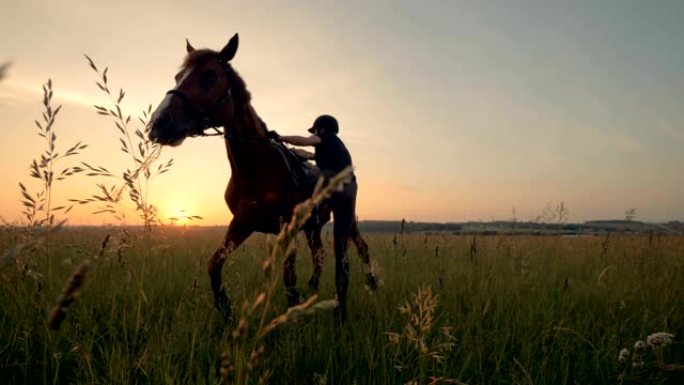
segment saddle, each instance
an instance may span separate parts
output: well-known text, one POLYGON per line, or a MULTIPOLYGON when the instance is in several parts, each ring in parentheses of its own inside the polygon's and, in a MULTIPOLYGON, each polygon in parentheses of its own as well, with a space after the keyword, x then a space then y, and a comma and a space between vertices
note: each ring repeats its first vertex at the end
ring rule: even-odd
POLYGON ((312 195, 317 179, 316 170, 314 165, 306 159, 299 156, 282 142, 276 139, 271 138, 270 140, 272 144, 280 153, 284 159, 289 172, 293 177, 293 182, 296 188, 304 191, 307 197, 312 195))
MULTIPOLYGON (((294 151, 279 140, 279 135, 273 131, 269 131, 269 139, 272 144, 279 152, 282 155, 289 173, 293 179, 293 183, 296 189, 303 192, 304 196, 308 198, 312 196, 318 179, 321 175, 320 170, 315 166, 308 159, 298 156, 294 151)), ((309 223, 315 226, 322 226, 326 221, 323 217, 320 207, 313 207, 309 223)))

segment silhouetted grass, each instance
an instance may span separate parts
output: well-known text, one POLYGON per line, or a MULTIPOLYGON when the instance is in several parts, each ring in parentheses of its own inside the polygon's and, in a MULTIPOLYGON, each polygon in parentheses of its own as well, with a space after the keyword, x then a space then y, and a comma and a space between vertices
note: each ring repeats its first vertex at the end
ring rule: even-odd
MULTIPOLYGON (((307 384, 403 384, 413 380, 451 379, 470 384, 682 383, 681 365, 684 361, 684 237, 664 237, 649 243, 648 237, 612 237, 606 251, 603 237, 477 237, 477 252, 471 257, 472 236, 404 234, 401 247, 392 244, 392 236, 372 235, 368 240, 384 284, 375 295, 364 291, 362 265, 352 256, 348 320, 342 326, 328 310, 306 321, 284 325, 263 338, 264 349, 259 358, 259 373, 268 375, 268 383, 307 384), (439 353, 443 360, 419 359, 414 345, 389 343, 387 332, 404 333, 408 311, 420 286, 436 299, 429 333, 441 333, 439 327, 448 326, 453 345, 439 353), (657 331, 674 333, 674 343, 653 356, 647 371, 627 369, 618 360, 621 350, 657 331)), ((221 354, 234 348, 237 342, 230 337, 237 324, 225 322, 214 308, 204 263, 222 237, 223 229, 189 229, 162 228, 155 236, 151 257, 143 243, 132 243, 126 251, 126 263, 121 263, 115 246, 110 246, 100 255, 104 230, 68 230, 55 234, 53 286, 38 292, 35 283, 9 264, 0 273, 0 366, 5 383, 217 383, 220 378, 221 354), (85 259, 91 259, 90 272, 78 303, 71 308, 58 333, 50 331, 46 317, 75 266, 85 259)), ((234 253, 223 274, 236 305, 255 301, 264 284, 262 261, 269 253, 274 239, 256 235, 234 253)), ((334 294, 333 260, 326 262, 320 295, 329 298, 334 294)), ((284 288, 277 284, 273 297, 273 315, 286 311, 284 288)), ((311 268, 308 258, 297 258, 300 282, 306 281, 311 268)), ((13 241, 9 233, 2 233, 2 249, 13 241)), ((436 343, 440 334, 430 334, 426 343, 436 343)), ((252 350, 239 350, 248 362, 252 350)), ((301 254, 305 254, 303 238, 298 240, 301 254)), ((36 271, 43 271, 45 264, 39 261, 36 271)))
MULTIPOLYGON (((19 183, 21 195, 20 201, 23 208, 23 215, 26 222, 22 241, 13 247, 26 251, 36 251, 40 242, 43 250, 42 257, 47 260, 47 283, 51 284, 50 237, 53 232, 61 228, 67 219, 56 220, 56 214, 60 212, 64 214, 68 213, 72 207, 67 205, 56 205, 53 201, 53 191, 57 183, 83 171, 80 166, 63 166, 63 161, 77 155, 88 146, 79 141, 65 150, 60 150, 57 145, 58 134, 55 125, 56 119, 63 105, 54 107, 52 103, 53 93, 52 82, 49 78, 42 88, 43 92, 42 104, 44 108, 42 119, 34 121, 37 128, 37 135, 44 140, 44 148, 40 155, 33 159, 29 168, 29 176, 38 181, 35 188, 30 184, 19 183)), ((33 263, 27 258, 23 263, 26 267, 33 263)), ((34 273, 34 278, 39 275, 34 273)))
MULTIPOLYGON (((110 88, 107 66, 101 71, 87 54, 85 57, 90 67, 98 77, 96 85, 109 101, 108 106, 94 105, 96 113, 112 119, 119 135, 118 148, 130 161, 131 166, 120 171, 109 167, 82 162, 87 176, 116 180, 115 184, 107 185, 101 180, 96 185, 99 192, 86 198, 72 199, 72 203, 81 205, 92 204, 99 205, 93 214, 108 214, 125 226, 127 212, 132 212, 139 217, 147 231, 151 231, 153 225, 161 224, 156 205, 148 197, 149 188, 153 178, 169 171, 173 165, 173 159, 163 161, 159 159, 162 149, 160 145, 150 142, 147 138, 149 118, 151 114, 151 105, 142 111, 142 115, 136 119, 125 113, 122 104, 126 94, 122 87, 116 94, 110 88), (132 204, 131 208, 126 203, 132 204), (139 123, 139 127, 133 126, 139 123)), ((186 216, 186 220, 202 219, 198 216, 186 216)))

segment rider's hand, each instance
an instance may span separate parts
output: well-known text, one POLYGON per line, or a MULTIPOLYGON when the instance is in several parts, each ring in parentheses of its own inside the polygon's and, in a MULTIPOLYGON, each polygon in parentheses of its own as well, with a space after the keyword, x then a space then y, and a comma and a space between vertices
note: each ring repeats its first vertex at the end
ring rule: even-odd
POLYGON ((280 135, 274 130, 270 130, 272 131, 267 131, 267 136, 269 139, 278 140, 280 139, 280 135))

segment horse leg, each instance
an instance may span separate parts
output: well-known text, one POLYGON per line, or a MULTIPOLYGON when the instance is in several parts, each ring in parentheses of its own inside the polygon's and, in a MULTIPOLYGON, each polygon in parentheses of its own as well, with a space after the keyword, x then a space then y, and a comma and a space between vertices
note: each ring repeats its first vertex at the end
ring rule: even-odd
POLYGON ((230 301, 225 288, 222 282, 221 274, 223 265, 229 254, 243 242, 252 232, 241 227, 236 224, 234 219, 230 224, 222 244, 213 254, 208 261, 208 271, 209 275, 216 308, 227 318, 231 316, 230 301))
POLYGON ((309 248, 311 252, 313 268, 312 274, 308 282, 310 295, 317 292, 319 287, 320 277, 322 272, 324 256, 324 251, 321 236, 321 228, 317 228, 306 232, 306 236, 309 248))
POLYGON ((350 236, 355 245, 357 249, 358 254, 364 264, 366 276, 367 284, 368 288, 372 291, 377 291, 377 279, 370 260, 369 251, 368 245, 362 237, 358 228, 358 223, 356 218, 352 224, 350 236))
POLYGON ((284 282, 286 291, 286 295, 288 307, 292 307, 301 303, 301 296, 296 287, 296 252, 293 250, 292 252, 287 254, 284 261, 284 282))
POLYGON ((355 205, 357 186, 355 182, 350 182, 345 186, 343 191, 334 194, 331 200, 334 219, 334 240, 335 262, 335 278, 338 306, 335 312, 338 317, 342 320, 346 320, 346 304, 349 279, 349 261, 347 252, 352 226, 355 216, 355 205))

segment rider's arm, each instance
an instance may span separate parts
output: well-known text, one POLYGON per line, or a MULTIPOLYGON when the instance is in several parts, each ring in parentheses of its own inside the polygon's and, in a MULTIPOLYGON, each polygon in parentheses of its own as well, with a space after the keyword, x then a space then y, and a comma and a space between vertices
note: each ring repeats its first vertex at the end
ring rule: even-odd
POLYGON ((316 156, 312 153, 308 151, 298 148, 292 148, 292 150, 295 154, 301 158, 310 159, 314 159, 315 157, 316 156))
POLYGON ((280 140, 287 143, 294 145, 303 146, 313 146, 317 145, 321 143, 320 137, 316 135, 312 135, 307 137, 292 135, 293 136, 280 136, 280 140))

